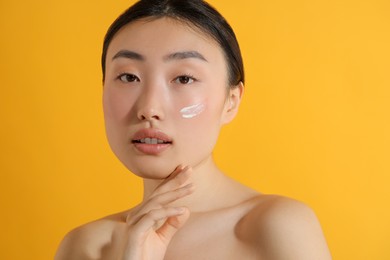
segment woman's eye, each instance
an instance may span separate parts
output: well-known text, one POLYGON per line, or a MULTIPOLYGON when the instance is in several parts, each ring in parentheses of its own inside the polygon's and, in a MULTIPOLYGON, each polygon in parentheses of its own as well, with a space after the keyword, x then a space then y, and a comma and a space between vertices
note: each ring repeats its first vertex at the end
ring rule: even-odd
POLYGON ((130 82, 134 82, 139 81, 138 77, 133 74, 124 73, 124 74, 119 75, 118 78, 119 79, 123 82, 127 83, 130 82))
POLYGON ((190 76, 187 76, 183 75, 185 76, 180 76, 175 79, 176 84, 177 83, 184 84, 190 84, 194 82, 195 80, 194 78, 190 76))

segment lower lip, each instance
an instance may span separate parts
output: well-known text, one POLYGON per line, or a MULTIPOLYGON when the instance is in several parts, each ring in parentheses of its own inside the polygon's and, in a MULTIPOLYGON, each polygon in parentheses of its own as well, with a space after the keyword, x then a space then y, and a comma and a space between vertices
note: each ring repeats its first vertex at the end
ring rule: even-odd
POLYGON ((170 143, 164 144, 155 144, 137 143, 133 143, 133 144, 137 150, 144 154, 149 155, 157 155, 168 149, 171 144, 170 143))

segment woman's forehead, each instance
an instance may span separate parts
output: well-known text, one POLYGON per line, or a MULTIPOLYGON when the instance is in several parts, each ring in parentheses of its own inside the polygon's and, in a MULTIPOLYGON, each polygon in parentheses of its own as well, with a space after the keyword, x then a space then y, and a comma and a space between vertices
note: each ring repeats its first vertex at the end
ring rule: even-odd
POLYGON ((176 19, 169 18, 163 17, 165 18, 151 19, 146 19, 138 20, 126 25, 120 29, 114 37, 108 49, 109 60, 119 51, 123 49, 129 48, 133 51, 140 52, 146 51, 145 56, 156 54, 164 55, 165 56, 171 53, 187 51, 188 52, 195 51, 212 59, 214 59, 216 54, 218 56, 222 55, 222 51, 218 43, 211 37, 193 25, 176 19))

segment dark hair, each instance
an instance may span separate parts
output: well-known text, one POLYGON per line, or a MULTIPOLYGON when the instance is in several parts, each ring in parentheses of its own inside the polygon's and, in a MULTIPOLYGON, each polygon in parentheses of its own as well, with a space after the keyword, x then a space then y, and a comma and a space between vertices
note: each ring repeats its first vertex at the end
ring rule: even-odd
POLYGON ((232 28, 217 10, 202 0, 141 0, 128 9, 115 20, 109 28, 105 36, 101 61, 103 76, 103 82, 105 77, 105 66, 107 51, 108 47, 116 33, 123 27, 128 24, 137 20, 148 18, 153 18, 157 19, 163 17, 169 17, 189 24, 199 29, 213 38, 219 44, 223 51, 225 56, 228 68, 228 82, 230 86, 236 86, 240 81, 244 83, 244 71, 242 58, 238 42, 232 28))

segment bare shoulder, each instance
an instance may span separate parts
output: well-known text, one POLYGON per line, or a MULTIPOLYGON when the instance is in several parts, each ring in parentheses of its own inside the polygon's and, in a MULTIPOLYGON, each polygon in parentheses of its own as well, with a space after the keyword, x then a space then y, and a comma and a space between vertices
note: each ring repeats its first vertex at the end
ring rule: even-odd
POLYGON ((303 203, 286 197, 271 195, 262 195, 257 198, 255 206, 251 209, 243 219, 241 224, 242 236, 255 247, 256 251, 260 252, 265 259, 281 259, 285 260, 292 259, 310 260, 315 259, 331 259, 330 253, 317 217, 312 209, 303 203))
POLYGON ((108 216, 83 225, 74 229, 67 234, 65 236, 61 242, 55 256, 55 260, 76 259, 100 259, 102 252, 106 245, 110 244, 112 235, 115 229, 123 223, 121 220, 122 212, 117 214, 108 216))

